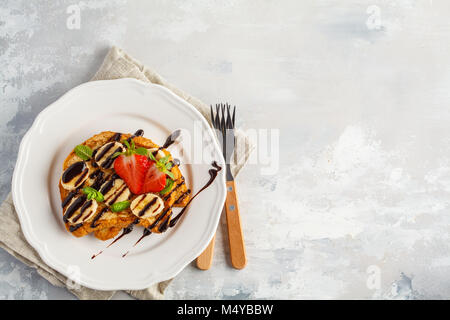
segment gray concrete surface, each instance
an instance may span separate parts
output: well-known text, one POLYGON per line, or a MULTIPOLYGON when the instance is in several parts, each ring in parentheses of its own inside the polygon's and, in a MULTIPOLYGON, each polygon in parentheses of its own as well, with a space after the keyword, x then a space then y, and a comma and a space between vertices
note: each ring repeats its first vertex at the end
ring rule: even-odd
MULTIPOLYGON (((211 270, 203 273, 191 265, 179 274, 167 290, 167 299, 306 298, 360 298, 413 299, 450 298, 450 137, 450 23, 448 16, 450 5, 447 1, 253 1, 17 1, 0 1, 0 200, 4 199, 10 190, 12 173, 20 140, 40 111, 71 88, 90 79, 112 44, 121 47, 181 88, 208 103, 228 101, 239 106, 239 125, 245 129, 270 129, 280 133, 279 146, 273 150, 280 167, 272 175, 263 174, 269 163, 261 155, 257 164, 249 165, 237 179, 249 262, 246 269, 237 272, 229 266, 224 220, 219 229, 214 263, 211 270), (80 29, 72 28, 73 4, 80 10, 80 29)), ((74 299, 65 289, 53 287, 31 269, 1 250, 0 255, 0 299, 74 299)))

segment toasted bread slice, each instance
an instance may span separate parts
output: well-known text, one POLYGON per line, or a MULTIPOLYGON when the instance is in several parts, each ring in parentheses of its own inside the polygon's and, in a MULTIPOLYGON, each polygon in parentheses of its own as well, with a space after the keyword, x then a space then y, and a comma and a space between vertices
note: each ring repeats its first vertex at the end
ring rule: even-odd
POLYGON ((72 151, 65 160, 63 164, 63 175, 60 181, 59 186, 63 210, 63 218, 67 230, 77 237, 81 237, 91 233, 100 240, 105 240, 113 238, 123 229, 133 224, 140 225, 155 233, 164 232, 171 218, 172 207, 184 207, 190 199, 190 191, 186 185, 185 180, 176 162, 167 150, 162 148, 145 137, 128 134, 121 134, 109 131, 105 131, 95 135, 81 144, 95 151, 92 159, 84 161, 72 151), (132 213, 131 207, 119 212, 112 212, 109 206, 114 203, 126 200, 132 201, 139 196, 131 193, 123 181, 115 173, 111 159, 107 159, 99 165, 94 159, 101 156, 100 152, 105 154, 104 149, 111 148, 107 151, 112 154, 116 147, 120 148, 120 142, 127 139, 133 140, 137 148, 142 147, 149 149, 157 149, 165 155, 169 155, 173 165, 170 171, 174 176, 174 183, 171 189, 163 195, 155 192, 164 205, 164 209, 158 214, 148 217, 140 217, 132 213), (89 200, 82 190, 85 187, 91 187, 97 190, 106 190, 109 186, 111 191, 105 192, 105 201, 97 203, 94 199, 89 200), (68 175, 69 167, 79 167, 75 177, 71 180, 72 184, 65 183, 64 174, 68 175))

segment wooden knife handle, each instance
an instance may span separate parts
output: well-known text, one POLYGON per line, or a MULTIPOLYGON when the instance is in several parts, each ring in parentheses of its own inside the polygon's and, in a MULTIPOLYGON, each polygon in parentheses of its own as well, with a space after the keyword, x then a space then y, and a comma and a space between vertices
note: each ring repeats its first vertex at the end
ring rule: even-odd
POLYGON ((198 268, 202 270, 207 270, 211 267, 213 258, 214 247, 215 243, 215 233, 212 239, 206 249, 202 252, 200 256, 197 257, 196 263, 198 268))
POLYGON ((226 181, 227 189, 227 195, 225 205, 226 216, 228 229, 228 233, 231 261, 232 266, 237 269, 241 269, 245 267, 247 261, 240 217, 237 197, 235 185, 235 181, 226 181))

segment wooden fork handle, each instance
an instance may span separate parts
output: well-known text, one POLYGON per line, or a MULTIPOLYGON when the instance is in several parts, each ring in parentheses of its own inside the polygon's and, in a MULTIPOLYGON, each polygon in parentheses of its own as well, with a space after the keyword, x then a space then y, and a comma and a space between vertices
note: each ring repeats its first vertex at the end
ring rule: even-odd
POLYGON ((227 195, 225 205, 226 216, 228 229, 229 247, 230 247, 231 263, 234 268, 239 269, 244 268, 247 262, 246 254, 242 229, 238 203, 235 185, 235 181, 226 181, 227 189, 227 195))
POLYGON ((215 233, 212 239, 207 247, 197 258, 196 263, 198 268, 202 270, 207 270, 211 267, 213 258, 214 247, 215 243, 215 233))

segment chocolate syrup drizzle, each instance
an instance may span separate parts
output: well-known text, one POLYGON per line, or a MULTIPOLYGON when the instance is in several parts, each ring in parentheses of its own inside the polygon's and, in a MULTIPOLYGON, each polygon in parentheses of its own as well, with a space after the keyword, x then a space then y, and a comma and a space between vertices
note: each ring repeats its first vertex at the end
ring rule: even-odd
POLYGON ((93 201, 91 200, 87 200, 89 201, 85 201, 80 210, 80 214, 78 216, 73 219, 73 223, 79 222, 78 221, 82 216, 84 211, 91 206, 93 201))
POLYGON ((163 197, 163 201, 167 201, 169 199, 173 192, 175 192, 180 187, 185 184, 185 180, 183 176, 182 181, 182 182, 181 182, 174 187, 170 192, 163 197))
POLYGON ((208 187, 210 186, 217 176, 219 171, 221 171, 222 168, 218 165, 216 161, 212 162, 213 169, 209 169, 210 178, 208 182, 191 198, 190 199, 186 205, 175 218, 171 219, 170 224, 171 228, 175 226, 178 221, 182 216, 185 212, 187 208, 194 198, 204 190, 208 187))
POLYGON ((119 133, 115 133, 111 138, 110 141, 120 141, 121 135, 123 134, 119 133))
POLYGON ((156 202, 158 198, 156 197, 154 197, 152 201, 151 201, 146 205, 144 207, 138 214, 139 217, 142 217, 148 209, 152 207, 156 202))
POLYGON ((73 215, 76 211, 78 209, 84 204, 87 199, 86 195, 83 195, 73 201, 71 205, 67 208, 63 217, 64 222, 68 222, 69 220, 73 215))
POLYGON ((83 223, 81 223, 76 225, 72 225, 69 227, 69 231, 72 232, 73 232, 83 226, 83 223))
MULTIPOLYGON (((133 229, 135 224, 139 223, 139 218, 136 218, 133 222, 123 229, 122 234, 120 235, 111 242, 105 249, 109 248, 112 245, 122 238, 124 236, 127 234, 131 233, 133 229)), ((97 253, 91 256, 91 260, 95 258, 102 253, 103 253, 103 250, 102 250, 97 253)))
POLYGON ((113 141, 114 142, 109 142, 105 145, 101 147, 103 147, 103 149, 98 155, 96 152, 95 161, 97 162, 114 146, 115 142, 113 141))
POLYGON ((115 160, 115 158, 113 158, 114 154, 118 152, 122 152, 123 150, 123 148, 121 147, 119 147, 113 151, 101 164, 101 167, 106 169, 110 168, 113 163, 115 160))
POLYGON ((61 179, 63 183, 67 183, 71 181, 76 177, 80 175, 75 184, 75 186, 82 182, 89 171, 84 161, 80 161, 74 163, 66 169, 62 175, 61 179))
MULTIPOLYGON (((178 214, 175 218, 171 219, 172 211, 171 213, 172 206, 165 209, 155 221, 148 228, 144 229, 143 235, 141 236, 133 246, 133 247, 137 245, 142 239, 148 236, 152 233, 151 230, 159 224, 158 229, 159 232, 165 232, 170 226, 170 228, 174 227, 179 220, 183 215, 191 202, 196 197, 204 190, 210 186, 213 182, 222 168, 218 165, 216 161, 213 161, 212 164, 213 168, 209 170, 210 178, 206 184, 190 199, 186 205, 178 214), (164 219, 163 223, 161 221, 164 219)), ((189 190, 184 193, 176 200, 174 204, 178 202, 183 198, 187 196, 191 191, 189 190)))
POLYGON ((159 147, 159 150, 164 149, 166 149, 173 144, 180 135, 181 134, 181 130, 177 129, 179 130, 176 130, 171 134, 169 136, 166 140, 163 146, 159 147))
POLYGON ((93 183, 90 187, 96 190, 98 190, 105 181, 105 176, 104 172, 100 170, 97 170, 93 172, 89 177, 91 179, 95 178, 95 179, 93 183))
POLYGON ((103 216, 103 215, 107 210, 108 212, 108 207, 105 207, 96 215, 91 223, 90 227, 93 228, 95 228, 99 225, 95 223, 103 216))
POLYGON ((112 241, 106 248, 110 248, 109 247, 120 239, 127 234, 128 234, 133 230, 134 226, 134 225, 139 223, 139 218, 136 218, 133 222, 123 229, 122 234, 112 241))
POLYGON ((143 136, 144 132, 142 129, 137 130, 132 136, 131 136, 126 140, 130 143, 132 139, 139 136, 143 136))
POLYGON ((77 194, 78 190, 79 189, 72 191, 71 190, 68 194, 63 200, 62 203, 62 208, 64 209, 74 196, 77 194))

